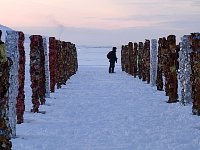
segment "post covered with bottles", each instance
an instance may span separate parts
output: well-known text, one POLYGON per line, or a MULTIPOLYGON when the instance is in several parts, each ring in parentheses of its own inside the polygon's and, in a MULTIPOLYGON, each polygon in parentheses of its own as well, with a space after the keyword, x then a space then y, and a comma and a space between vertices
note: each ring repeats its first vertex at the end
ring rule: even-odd
POLYGON ((25 55, 24 44, 25 36, 24 38, 24 33, 20 31, 19 33, 18 31, 18 44, 19 58, 19 62, 18 79, 19 85, 17 99, 16 109, 17 119, 17 123, 19 124, 24 122, 24 117, 23 117, 25 109, 25 102, 24 104, 25 98, 24 84, 25 80, 25 59, 26 61, 25 55))
POLYGON ((200 115, 200 77, 199 79, 200 75, 200 33, 192 33, 189 37, 189 42, 192 50, 190 54, 191 61, 191 68, 192 74, 191 74, 192 92, 193 105, 192 110, 193 114, 198 115, 200 115))
POLYGON ((156 84, 157 70, 157 41, 156 39, 152 39, 151 42, 150 58, 150 81, 152 86, 155 86, 156 84))
POLYGON ((190 56, 191 50, 189 42, 189 35, 184 35, 181 39, 181 43, 179 55, 179 77, 180 81, 181 93, 180 103, 184 105, 191 103, 192 103, 192 99, 191 95, 192 91, 191 79, 190 81, 191 71, 190 56))
POLYGON ((169 98, 168 102, 171 103, 177 102, 178 96, 178 91, 177 93, 178 87, 177 73, 176 68, 177 68, 176 64, 177 60, 176 47, 176 36, 174 35, 170 35, 167 37, 168 49, 167 53, 166 68, 166 76, 167 90, 169 91, 166 91, 169 98))
POLYGON ((6 47, 5 43, 1 41, 2 32, 0 29, 0 58, 1 56, 0 63, 0 95, 1 93, 0 100, 0 142, 0 149, 4 150, 11 150, 12 144, 10 140, 11 138, 11 129, 9 125, 8 110, 9 90, 10 82, 9 84, 10 68, 13 63, 11 59, 7 57, 6 52, 6 47))
POLYGON ((44 50, 43 45, 43 41, 42 36, 38 35, 34 35, 30 36, 31 43, 30 44, 30 73, 31 79, 32 97, 33 109, 30 111, 35 112, 39 112, 39 108, 40 104, 45 104, 45 68, 44 64, 45 64, 44 50))
POLYGON ((51 93, 55 92, 56 78, 56 68, 57 56, 56 41, 55 37, 49 37, 49 63, 50 79, 50 91, 51 93))
POLYGON ((18 93, 19 84, 18 79, 19 61, 18 41, 18 32, 16 31, 6 31, 6 55, 11 59, 13 63, 10 69, 9 84, 10 82, 9 91, 9 98, 8 103, 9 107, 8 112, 10 125, 12 132, 11 131, 11 136, 14 137, 16 136, 16 108, 17 100, 16 100, 18 93))

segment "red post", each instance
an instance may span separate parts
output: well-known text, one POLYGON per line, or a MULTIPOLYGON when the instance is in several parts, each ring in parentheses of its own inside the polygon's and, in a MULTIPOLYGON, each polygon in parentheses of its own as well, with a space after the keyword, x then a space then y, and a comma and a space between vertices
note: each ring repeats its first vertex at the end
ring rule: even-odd
POLYGON ((18 75, 19 82, 19 86, 17 100, 16 108, 17 122, 19 124, 23 123, 24 121, 23 114, 24 116, 25 106, 24 102, 25 98, 24 89, 25 73, 25 58, 24 41, 25 38, 23 32, 18 32, 19 37, 18 42, 19 58, 19 68, 18 72, 19 76, 18 75))
POLYGON ((55 37, 50 37, 49 40, 49 62, 50 78, 50 90, 52 93, 55 92, 56 78, 56 68, 57 54, 56 45, 56 41, 55 37))

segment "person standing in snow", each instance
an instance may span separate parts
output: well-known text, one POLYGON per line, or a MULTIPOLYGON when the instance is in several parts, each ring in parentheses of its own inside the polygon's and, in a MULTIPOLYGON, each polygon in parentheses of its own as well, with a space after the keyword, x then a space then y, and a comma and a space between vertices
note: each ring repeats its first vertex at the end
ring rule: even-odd
POLYGON ((112 48, 112 52, 111 50, 107 55, 108 60, 109 59, 110 64, 109 69, 109 73, 114 73, 115 63, 117 63, 116 49, 118 48, 114 47, 112 48))

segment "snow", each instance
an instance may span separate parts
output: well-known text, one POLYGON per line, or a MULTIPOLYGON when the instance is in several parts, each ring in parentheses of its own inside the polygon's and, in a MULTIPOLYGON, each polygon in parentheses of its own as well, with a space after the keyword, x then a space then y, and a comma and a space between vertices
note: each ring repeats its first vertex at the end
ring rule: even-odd
POLYGON ((0 30, 2 31, 2 35, 1 40, 5 42, 5 39, 6 31, 9 31, 13 29, 7 27, 0 24, 0 30))
POLYGON ((25 122, 17 126, 17 138, 12 139, 13 150, 200 150, 200 117, 191 114, 191 105, 183 106, 178 103, 172 104, 166 103, 167 99, 164 91, 158 91, 153 87, 148 84, 121 71, 120 64, 120 48, 117 49, 118 62, 116 68, 116 73, 112 74, 108 74, 108 61, 105 54, 112 48, 106 47, 101 48, 81 47, 77 48, 78 52, 79 68, 78 72, 68 80, 67 85, 63 86, 54 93, 51 93, 50 98, 46 98, 46 105, 39 106, 41 111, 46 111, 46 114, 36 113, 31 113, 30 110, 32 108, 31 99, 31 94, 29 68, 29 40, 26 40, 25 46, 26 50, 26 74, 25 89, 26 101, 25 122))

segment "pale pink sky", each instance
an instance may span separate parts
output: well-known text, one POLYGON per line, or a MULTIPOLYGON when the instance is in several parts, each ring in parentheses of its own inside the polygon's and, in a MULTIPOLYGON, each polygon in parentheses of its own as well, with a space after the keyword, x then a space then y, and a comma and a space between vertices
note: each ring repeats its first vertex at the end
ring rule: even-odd
MULTIPOLYGON (((143 39, 151 37, 165 36, 165 34, 188 34, 188 32, 197 32, 200 28, 200 0, 1 0, 1 7, 0 11, 1 15, 0 20, 0 24, 10 27, 17 30, 21 30, 29 34, 40 34, 50 36, 56 36, 63 39, 67 38, 81 44, 81 36, 84 40, 99 39, 94 42, 101 44, 105 38, 109 35, 109 38, 118 38, 118 42, 125 42, 129 40, 128 38, 125 40, 119 40, 126 34, 134 34, 131 36, 127 36, 132 39, 141 40, 143 33, 143 39), (103 36, 103 33, 108 34, 103 36), (85 36, 81 35, 85 33, 85 36), (73 36, 68 36, 74 34, 73 36)), ((110 42, 115 43, 114 39, 110 42)))

